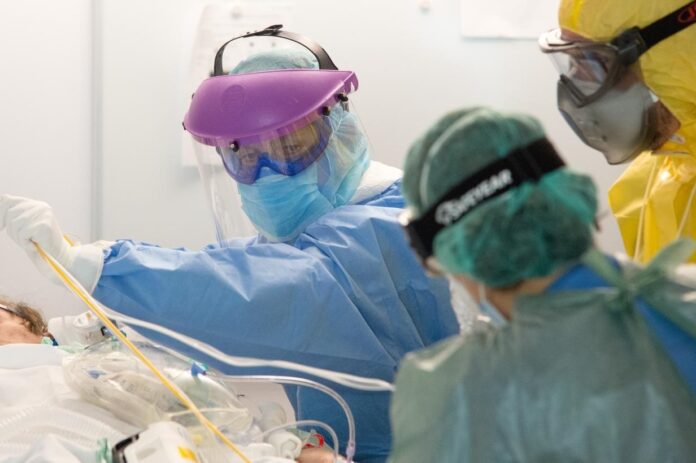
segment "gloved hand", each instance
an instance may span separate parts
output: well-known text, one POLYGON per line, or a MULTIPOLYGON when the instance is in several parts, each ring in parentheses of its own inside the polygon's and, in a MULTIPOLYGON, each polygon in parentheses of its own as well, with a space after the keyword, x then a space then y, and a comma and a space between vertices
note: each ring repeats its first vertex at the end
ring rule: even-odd
POLYGON ((51 280, 55 282, 59 281, 54 272, 37 251, 34 243, 40 245, 44 251, 52 256, 69 272, 91 293, 94 289, 101 275, 104 258, 103 251, 110 244, 106 243, 97 243, 85 245, 71 245, 64 237, 51 208, 47 203, 31 199, 7 195, 1 195, 0 200, 0 230, 6 227, 8 234, 19 246, 23 248, 38 269, 51 280))

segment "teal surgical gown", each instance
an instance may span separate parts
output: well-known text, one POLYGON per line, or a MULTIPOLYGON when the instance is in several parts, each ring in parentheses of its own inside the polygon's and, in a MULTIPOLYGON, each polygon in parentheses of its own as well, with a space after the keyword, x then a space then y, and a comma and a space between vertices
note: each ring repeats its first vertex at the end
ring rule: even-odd
MULTIPOLYGON (((167 249, 130 241, 118 241, 107 253, 103 273, 93 294, 97 299, 120 313, 159 324, 205 342, 231 355, 291 361, 322 368, 393 381, 400 360, 408 352, 428 346, 458 332, 459 328, 451 306, 447 281, 427 277, 408 245, 397 218, 404 205, 398 181, 379 195, 360 204, 339 207, 312 224, 292 244, 269 243, 260 238, 238 241, 224 247, 211 246, 199 251, 167 249)), ((391 437, 388 415, 390 394, 361 392, 326 383, 337 390, 348 402, 356 418, 357 461, 363 463, 384 462, 389 452, 391 437)), ((347 434, 347 425, 340 408, 329 398, 314 390, 288 388, 288 394, 299 419, 317 419, 332 425, 344 445, 347 434)), ((235 370, 154 333, 143 332, 150 338, 210 364, 226 373, 250 374, 249 370, 235 370)), ((258 370, 253 373, 298 375, 293 372, 258 370)))
POLYGON ((696 302, 693 282, 681 282, 669 275, 669 267, 658 262, 650 269, 622 266, 594 252, 591 266, 581 263, 571 268, 541 295, 519 298, 510 323, 500 330, 453 338, 406 357, 398 374, 392 412, 394 447, 390 463, 543 462, 696 462, 696 392, 688 386, 696 368, 696 302), (655 324, 654 316, 660 317, 661 323, 655 324))

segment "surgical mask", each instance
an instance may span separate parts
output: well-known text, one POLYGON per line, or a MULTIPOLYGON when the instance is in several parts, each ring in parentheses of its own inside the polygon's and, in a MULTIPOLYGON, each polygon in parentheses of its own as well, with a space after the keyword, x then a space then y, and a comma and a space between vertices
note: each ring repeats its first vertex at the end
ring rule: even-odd
POLYGON ((317 181, 317 165, 315 163, 296 176, 290 176, 262 172, 262 177, 250 185, 238 184, 243 210, 261 233, 271 241, 282 242, 292 240, 311 223, 333 208, 330 202, 319 192, 317 181))
POLYGON ((642 152, 649 149, 656 135, 658 114, 657 98, 644 84, 637 80, 625 88, 616 85, 600 98, 584 105, 579 104, 563 80, 558 82, 558 107, 567 122, 585 144, 603 153, 609 164, 619 164, 630 161, 642 152))
POLYGON ((289 176, 278 174, 266 167, 261 169, 260 179, 250 185, 239 183, 238 187, 243 209, 262 235, 274 242, 285 242, 293 240, 309 225, 331 210, 349 202, 356 190, 365 171, 369 164, 369 154, 366 138, 350 125, 350 114, 347 114, 341 124, 338 136, 348 138, 353 143, 337 142, 331 143, 322 157, 297 175, 289 176))
POLYGON ((488 299, 484 285, 479 283, 478 285, 479 305, 482 313, 489 318, 489 322, 493 328, 501 328, 507 325, 508 321, 504 318, 500 312, 488 299))

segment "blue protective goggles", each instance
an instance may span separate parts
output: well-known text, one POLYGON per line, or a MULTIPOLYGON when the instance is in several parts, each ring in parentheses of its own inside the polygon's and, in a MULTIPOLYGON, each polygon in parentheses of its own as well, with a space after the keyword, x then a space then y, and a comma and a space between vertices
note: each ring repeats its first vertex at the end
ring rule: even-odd
POLYGON ((229 147, 215 147, 221 157, 226 170, 232 178, 241 183, 252 184, 258 179, 262 168, 267 167, 280 174, 288 176, 297 175, 318 159, 324 152, 329 143, 333 130, 328 116, 322 116, 307 125, 290 133, 256 143, 243 145, 235 144, 229 147))

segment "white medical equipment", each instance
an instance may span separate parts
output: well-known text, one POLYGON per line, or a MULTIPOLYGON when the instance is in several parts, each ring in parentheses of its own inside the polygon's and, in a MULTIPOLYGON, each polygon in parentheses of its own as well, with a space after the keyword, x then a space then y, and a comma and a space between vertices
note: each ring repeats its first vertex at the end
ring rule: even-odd
POLYGON ((88 311, 78 315, 51 318, 48 322, 47 326, 48 330, 58 343, 60 345, 68 345, 75 344, 83 346, 90 346, 106 339, 110 336, 108 331, 95 315, 88 311))
MULTIPOLYGON (((237 463, 242 461, 232 455, 212 455, 199 452, 188 430, 179 424, 169 421, 165 421, 152 424, 145 430, 118 443, 112 450, 112 457, 113 463, 214 463, 218 462, 237 463)), ((255 463, 295 463, 296 454, 288 455, 288 458, 275 456, 273 446, 269 444, 253 444, 243 447, 245 453, 255 463)))
MULTIPOLYGON (((131 352, 113 339, 89 347, 66 358, 63 363, 66 382, 85 400, 109 411, 120 420, 143 429, 148 436, 159 434, 165 447, 159 448, 152 438, 153 443, 143 443, 143 455, 156 450, 164 455, 171 451, 167 435, 160 431, 173 429, 166 426, 151 428, 162 422, 175 424, 182 427, 195 443, 194 450, 208 461, 229 461, 233 456, 219 448, 218 444, 196 419, 131 352)), ((161 371, 187 395, 204 415, 223 433, 238 445, 245 455, 256 463, 258 458, 277 457, 292 461, 299 456, 303 446, 302 438, 287 429, 293 427, 279 403, 270 402, 262 403, 254 413, 239 401, 232 383, 238 378, 219 375, 194 362, 184 360, 146 343, 134 342, 138 349, 159 367, 161 371)), ((238 381, 305 383, 300 378, 248 376, 238 381)), ((333 437, 334 447, 339 446, 334 434, 329 428, 328 433, 333 437)), ((113 451, 125 452, 122 445, 113 451)), ((323 423, 310 423, 323 428, 323 423)))
POLYGON ((112 453, 113 463, 189 463, 202 461, 198 453, 190 435, 184 427, 174 422, 158 422, 150 426, 145 430, 118 443, 113 449, 112 453))
MULTIPOLYGON (((199 424, 195 418, 131 352, 114 339, 90 347, 67 358, 64 362, 65 381, 85 400, 108 410, 121 420, 142 428, 162 420, 171 420, 198 431, 199 424)), ((187 363, 144 343, 135 343, 139 350, 155 363, 168 378, 177 385, 218 428, 224 428, 229 435, 249 431, 254 417, 240 402, 231 388, 223 386, 207 374, 198 374, 196 363, 187 363)), ((201 435, 208 435, 201 430, 201 435)))

